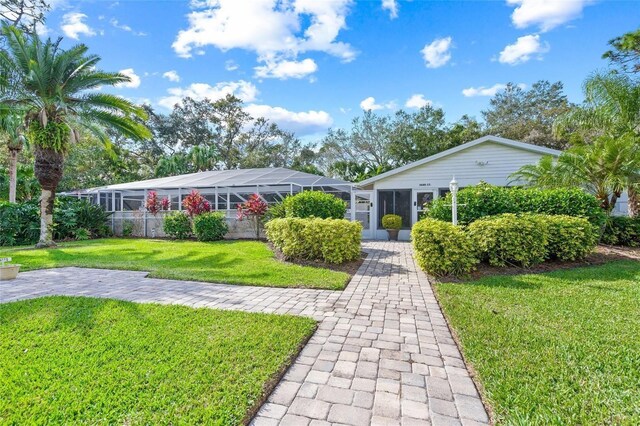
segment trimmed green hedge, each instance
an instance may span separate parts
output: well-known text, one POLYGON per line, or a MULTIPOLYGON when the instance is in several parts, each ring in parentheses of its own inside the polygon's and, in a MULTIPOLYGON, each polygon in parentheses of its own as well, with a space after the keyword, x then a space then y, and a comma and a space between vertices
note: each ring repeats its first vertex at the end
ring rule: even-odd
POLYGON ((296 218, 278 218, 270 221, 265 225, 266 235, 269 241, 288 258, 318 260, 337 264, 358 259, 361 253, 361 241, 362 225, 358 222, 352 222, 344 219, 296 218))
POLYGON ((200 242, 213 241, 222 240, 228 231, 228 227, 225 214, 220 212, 208 212, 197 215, 193 219, 193 233, 200 242))
POLYGON ((163 228, 164 232, 169 238, 178 239, 186 239, 191 236, 192 230, 191 222, 189 216, 184 212, 175 212, 164 216, 163 228))
MULTIPOLYGON (((85 200, 81 200, 74 197, 66 197, 62 196, 56 198, 54 209, 54 230, 53 235, 56 240, 90 237, 105 237, 111 234, 108 222, 110 216, 100 206, 92 204, 85 200)), ((40 229, 39 204, 36 199, 21 203, 0 202, 0 246, 28 245, 34 244, 38 241, 40 229)))
POLYGON ((601 242, 605 244, 633 247, 640 247, 640 218, 620 217, 614 217, 608 217, 601 239, 601 242))
MULTIPOLYGON (((595 226, 600 227, 605 223, 606 215, 595 197, 579 189, 547 189, 512 187, 499 187, 483 183, 475 186, 467 187, 458 192, 458 219, 460 224, 469 224, 483 217, 507 213, 537 213, 553 215, 564 215, 587 218, 595 226)), ((437 199, 429 206, 426 217, 447 221, 451 221, 451 194, 446 194, 448 196, 437 199)))
POLYGON ((538 215, 540 221, 545 223, 548 229, 547 258, 556 259, 563 261, 571 261, 582 259, 592 252, 598 241, 599 234, 598 229, 585 218, 581 218, 563 215, 538 215))
POLYGON ((387 214, 382 217, 381 221, 383 228, 389 230, 400 230, 402 227, 402 217, 398 215, 392 214, 387 214))
POLYGON ((330 218, 337 219, 344 219, 347 207, 347 203, 343 200, 331 194, 318 191, 305 191, 288 197, 283 201, 286 217, 308 218, 313 217, 326 219, 330 218))
POLYGON ((465 275, 472 271, 478 263, 471 240, 462 227, 456 226, 450 223, 434 219, 423 219, 414 225, 411 232, 412 242, 416 259, 419 265, 427 272, 436 276, 454 275, 458 276, 465 275))

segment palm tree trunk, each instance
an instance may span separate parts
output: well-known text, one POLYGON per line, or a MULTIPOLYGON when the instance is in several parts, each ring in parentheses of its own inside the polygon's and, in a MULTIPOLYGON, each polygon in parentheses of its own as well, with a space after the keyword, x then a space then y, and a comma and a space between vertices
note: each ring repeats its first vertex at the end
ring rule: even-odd
POLYGON ((10 148, 9 153, 9 203, 16 203, 17 183, 17 173, 18 151, 10 148))
POLYGON ((53 212, 56 189, 63 175, 64 155, 51 149, 36 147, 35 152, 35 163, 34 172, 40 184, 42 189, 40 201, 40 214, 41 218, 40 239, 36 246, 38 248, 42 248, 55 246, 53 239, 53 212))
POLYGON ((631 185, 628 189, 628 213, 630 217, 636 217, 640 216, 640 194, 636 188, 631 185))

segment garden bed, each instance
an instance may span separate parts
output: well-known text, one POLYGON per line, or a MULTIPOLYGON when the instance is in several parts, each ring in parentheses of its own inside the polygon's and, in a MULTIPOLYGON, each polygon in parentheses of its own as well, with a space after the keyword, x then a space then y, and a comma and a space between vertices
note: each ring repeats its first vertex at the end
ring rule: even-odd
POLYGON ((34 419, 46 424, 246 424, 315 329, 315 322, 309 318, 126 302, 111 300, 74 297, 49 297, 0 305, 0 363, 4 371, 0 391, 0 423, 19 424, 31 423, 34 419))

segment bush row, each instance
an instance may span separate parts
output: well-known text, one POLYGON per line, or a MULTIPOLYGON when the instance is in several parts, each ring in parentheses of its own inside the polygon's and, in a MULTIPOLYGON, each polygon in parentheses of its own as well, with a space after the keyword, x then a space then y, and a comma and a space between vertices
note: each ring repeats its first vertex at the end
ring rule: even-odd
POLYGON ((288 258, 299 259, 319 260, 337 264, 358 259, 361 252, 361 241, 362 225, 358 222, 352 222, 344 219, 296 218, 280 218, 269 221, 266 225, 266 233, 268 240, 288 258))
MULTIPOLYGON (((112 234, 108 224, 109 216, 101 207, 73 197, 58 197, 55 202, 54 211, 54 239, 58 240, 65 239, 86 239, 92 237, 104 237, 112 234)), ((28 245, 37 243, 39 237, 40 227, 39 204, 36 199, 21 203, 14 203, 0 202, 0 246, 28 245)))
POLYGON ((503 214, 478 219, 466 227, 456 226, 451 223, 429 218, 420 221, 412 228, 412 237, 416 259, 421 267, 427 272, 436 276, 452 275, 457 276, 464 275, 474 270, 478 262, 485 262, 493 266, 504 266, 513 265, 529 267, 549 259, 570 261, 582 259, 592 251, 598 240, 598 229, 585 218, 562 215, 522 214, 503 214))
POLYGON ((605 226, 601 239, 602 244, 617 245, 633 247, 640 247, 640 217, 633 218, 627 217, 609 217, 605 226))
MULTIPOLYGON (((483 217, 507 213, 538 213, 552 215, 564 215, 587 218, 594 226, 601 227, 605 222, 606 216, 595 197, 579 189, 547 189, 512 187, 498 187, 482 183, 478 185, 465 188, 458 192, 458 219, 460 224, 469 224, 483 217)), ((447 221, 451 221, 451 194, 446 194, 448 196, 436 199, 429 207, 425 217, 447 221)))
POLYGON ((176 239, 188 239, 193 235, 200 241, 213 241, 222 240, 228 231, 228 226, 226 220, 225 214, 221 212, 207 212, 196 215, 192 220, 186 212, 176 212, 165 216, 163 226, 164 232, 168 237, 176 239))

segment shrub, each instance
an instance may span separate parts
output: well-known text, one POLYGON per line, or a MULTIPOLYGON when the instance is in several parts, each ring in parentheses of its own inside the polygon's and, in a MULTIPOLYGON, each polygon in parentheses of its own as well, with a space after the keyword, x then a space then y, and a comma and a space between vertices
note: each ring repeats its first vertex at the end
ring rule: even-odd
MULTIPOLYGON (((129 237, 133 235, 134 227, 134 222, 131 220, 124 220, 122 226, 122 236, 127 237, 129 237)), ((165 234, 166 232, 166 227, 165 229, 165 234)))
MULTIPOLYGON (((598 201, 594 196, 576 188, 548 189, 509 187, 498 187, 481 182, 481 184, 460 190, 458 194, 458 219, 460 224, 468 224, 483 217, 507 213, 538 213, 554 215, 566 215, 580 217, 586 217, 590 222, 598 227, 603 226, 606 216, 598 201)), ((451 222, 451 193, 446 196, 435 200, 429 207, 426 213, 427 217, 451 222)))
POLYGON ((215 241, 222 240, 228 231, 228 226, 226 220, 225 214, 220 212, 208 212, 197 215, 193 219, 193 233, 199 241, 215 241))
POLYGON ((283 202, 280 202, 269 206, 263 218, 263 222, 266 223, 274 219, 287 217, 286 216, 285 206, 283 202))
POLYGON ((548 258, 554 258, 563 261, 572 261, 582 259, 592 252, 598 241, 598 229, 587 220, 588 219, 562 215, 539 215, 540 220, 545 221, 548 228, 548 237, 547 254, 548 258))
POLYGON ((602 244, 616 245, 634 247, 640 247, 640 218, 621 217, 613 216, 607 219, 601 239, 602 244))
POLYGON ((401 229, 402 225, 402 217, 398 215, 392 214, 386 214, 381 218, 383 228, 386 229, 393 230, 397 230, 401 229))
POLYGON ((468 233, 472 240, 479 259, 495 266, 505 266, 512 264, 528 267, 543 262, 547 256, 548 228, 544 221, 540 220, 540 216, 525 215, 519 216, 512 214, 505 214, 476 220, 468 226, 468 233))
POLYGON ((285 217, 291 217, 306 218, 313 217, 327 219, 327 218, 342 219, 345 217, 347 205, 346 202, 331 194, 318 191, 305 191, 286 198, 283 203, 285 207, 285 217))
POLYGON ((358 259, 361 252, 361 241, 362 225, 358 222, 352 222, 345 219, 297 218, 280 218, 269 221, 266 225, 266 233, 268 240, 288 258, 318 260, 337 264, 358 259))
POLYGON ((472 241, 462 228, 447 222, 434 219, 422 219, 413 226, 411 233, 415 256, 418 263, 426 272, 436 276, 452 275, 457 276, 465 275, 472 271, 478 262, 473 248, 472 241))
POLYGON ((184 209, 188 215, 192 218, 202 213, 211 211, 211 206, 209 202, 196 190, 192 190, 190 194, 183 199, 182 204, 184 209))
POLYGON ((85 228, 79 228, 74 232, 74 236, 76 240, 81 241, 85 241, 90 239, 91 237, 91 233, 85 228))
MULTIPOLYGON (((180 212, 175 212, 164 217, 163 229, 165 234, 169 237, 176 239, 187 239, 191 234, 191 223, 189 217, 186 213, 180 212)), ((124 230, 123 233, 124 236, 124 230)))

